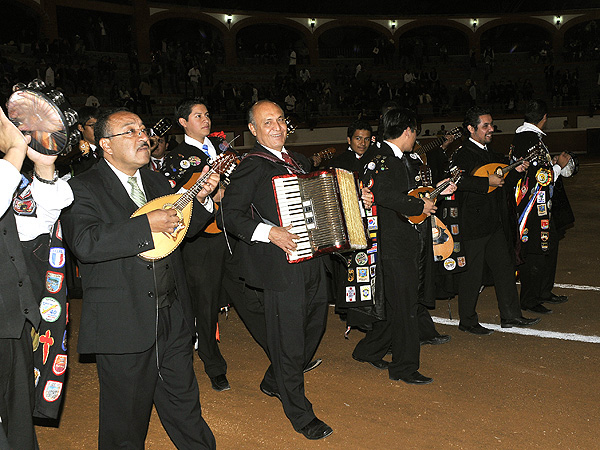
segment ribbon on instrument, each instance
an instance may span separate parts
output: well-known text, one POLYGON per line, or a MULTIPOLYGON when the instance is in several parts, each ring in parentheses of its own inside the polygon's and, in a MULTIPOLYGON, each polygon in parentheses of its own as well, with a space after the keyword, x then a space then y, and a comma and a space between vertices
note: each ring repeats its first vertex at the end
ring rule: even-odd
POLYGON ((521 202, 525 196, 528 191, 528 186, 529 178, 527 178, 524 185, 522 183, 522 179, 519 180, 515 189, 515 197, 516 205, 518 206, 521 202))
POLYGON ((530 213, 537 201, 537 198, 543 187, 537 184, 534 188, 534 193, 522 213, 519 219, 519 238, 521 239, 523 236, 523 232, 526 226, 527 220, 530 213))

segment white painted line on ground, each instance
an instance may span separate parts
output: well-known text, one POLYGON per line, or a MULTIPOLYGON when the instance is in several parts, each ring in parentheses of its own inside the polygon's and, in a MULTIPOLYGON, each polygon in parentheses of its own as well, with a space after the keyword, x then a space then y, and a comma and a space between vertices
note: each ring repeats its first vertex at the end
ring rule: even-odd
POLYGON ((600 291, 600 287, 596 286, 577 285, 567 284, 554 284, 554 287, 565 289, 583 290, 588 291, 600 291))
MULTIPOLYGON (((501 326, 496 324, 481 323, 482 326, 501 332, 515 334, 547 338, 590 343, 596 343, 600 344, 600 336, 591 336, 572 333, 566 333, 543 330, 532 328, 521 328, 517 327, 507 328, 501 328, 501 326)), ((449 319, 432 316, 433 321, 438 324, 458 326, 459 321, 454 319, 449 319)))

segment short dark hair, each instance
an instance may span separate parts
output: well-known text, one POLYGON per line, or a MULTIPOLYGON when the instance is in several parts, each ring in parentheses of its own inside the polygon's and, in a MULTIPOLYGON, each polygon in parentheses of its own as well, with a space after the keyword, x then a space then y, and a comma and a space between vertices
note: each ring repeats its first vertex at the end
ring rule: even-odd
POLYGON ((388 110, 393 109, 397 109, 399 108, 399 104, 395 101, 391 100, 388 100, 382 104, 380 112, 380 116, 382 117, 388 110))
POLYGON ((475 106, 468 109, 465 115, 465 119, 463 123, 463 127, 466 131, 469 125, 476 129, 481 121, 480 120, 480 116, 485 115, 492 115, 489 109, 483 107, 475 106))
POLYGON ((399 138, 408 127, 413 131, 417 129, 417 117, 415 112, 409 109, 403 108, 395 108, 389 110, 383 115, 382 122, 382 128, 383 130, 382 135, 384 140, 399 138))
POLYGON ((540 122, 544 117, 547 114, 548 110, 546 102, 540 99, 535 99, 527 102, 525 109, 525 113, 524 118, 525 122, 536 124, 540 122))
POLYGON ((198 98, 186 98, 177 103, 175 110, 175 120, 180 127, 179 119, 182 118, 187 121, 191 113, 194 106, 200 104, 206 106, 208 110, 208 108, 203 100, 198 98))
POLYGON ((99 114, 97 118, 97 121, 94 127, 94 135, 98 152, 103 156, 103 152, 101 147, 99 143, 100 139, 104 138, 110 135, 111 131, 108 124, 111 116, 117 113, 125 111, 126 112, 130 111, 126 108, 121 107, 119 108, 114 108, 106 110, 99 114))
POLYGON ((90 106, 84 106, 78 110, 78 123, 82 125, 82 126, 86 124, 92 117, 97 119, 100 114, 100 112, 98 108, 90 106))
POLYGON ((352 123, 349 126, 347 130, 347 136, 348 138, 352 138, 352 137, 357 130, 366 130, 373 134, 373 131, 371 126, 368 122, 361 120, 357 120, 352 123))

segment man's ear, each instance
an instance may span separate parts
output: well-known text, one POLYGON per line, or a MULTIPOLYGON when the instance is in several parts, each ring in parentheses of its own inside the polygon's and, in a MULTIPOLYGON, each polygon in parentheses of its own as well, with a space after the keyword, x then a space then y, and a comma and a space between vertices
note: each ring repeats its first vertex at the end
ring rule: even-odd
POLYGON ((84 130, 84 129, 82 125, 81 124, 77 124, 77 128, 82 134, 84 130))
POLYGON ((110 139, 106 138, 102 138, 99 140, 99 144, 105 154, 107 154, 112 155, 113 153, 110 143, 110 139))
POLYGON ((258 135, 257 134, 256 129, 252 123, 249 123, 248 126, 249 129, 254 136, 258 135))
POLYGON ((467 129, 471 135, 472 134, 475 133, 475 128, 471 125, 467 125, 467 129))
POLYGON ((178 122, 183 129, 185 129, 187 125, 187 120, 183 118, 179 118, 178 121, 178 122))

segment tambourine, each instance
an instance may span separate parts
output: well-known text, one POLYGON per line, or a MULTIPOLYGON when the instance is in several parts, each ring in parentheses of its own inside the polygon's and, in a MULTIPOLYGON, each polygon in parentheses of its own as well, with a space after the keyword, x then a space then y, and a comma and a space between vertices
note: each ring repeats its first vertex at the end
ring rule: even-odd
POLYGON ((8 117, 24 135, 31 135, 31 141, 29 146, 40 153, 47 155, 57 155, 63 152, 67 152, 72 144, 77 144, 80 138, 80 133, 75 129, 78 117, 62 93, 47 87, 43 81, 36 79, 27 85, 20 83, 13 87, 13 93, 9 98, 6 105, 8 117))
POLYGON ((579 169, 579 164, 578 157, 572 152, 567 152, 571 157, 565 166, 561 169, 560 176, 567 178, 573 176, 577 174, 579 169))

